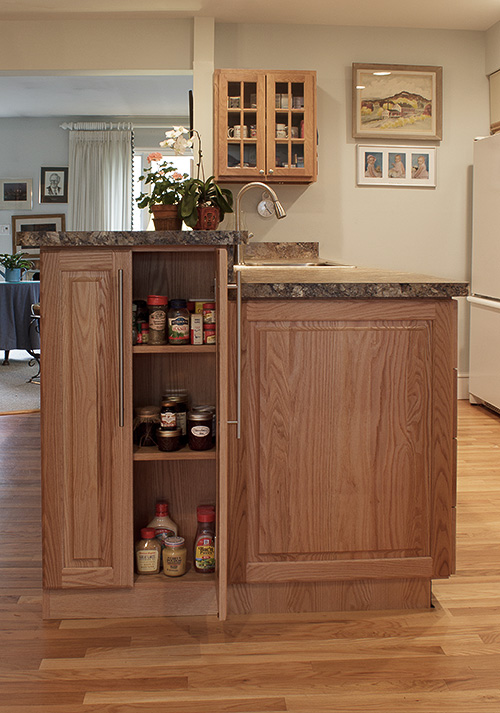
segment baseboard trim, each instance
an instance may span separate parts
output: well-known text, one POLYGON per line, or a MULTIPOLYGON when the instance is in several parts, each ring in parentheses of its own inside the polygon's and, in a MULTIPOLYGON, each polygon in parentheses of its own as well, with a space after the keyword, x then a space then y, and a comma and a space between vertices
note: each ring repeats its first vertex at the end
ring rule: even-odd
POLYGON ((469 374, 458 374, 457 379, 457 400, 468 400, 469 396, 469 374))

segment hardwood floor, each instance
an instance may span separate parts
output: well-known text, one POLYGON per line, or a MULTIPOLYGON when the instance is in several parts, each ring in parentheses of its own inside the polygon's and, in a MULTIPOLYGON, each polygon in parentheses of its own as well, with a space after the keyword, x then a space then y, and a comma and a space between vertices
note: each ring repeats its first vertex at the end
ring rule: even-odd
POLYGON ((39 419, 37 415, 0 416, 0 713, 229 713, 287 711, 295 713, 414 713, 499 713, 500 705, 500 416, 461 400, 459 405, 457 574, 450 580, 434 583, 435 610, 429 611, 380 612, 234 617, 222 624, 215 617, 157 618, 134 620, 71 620, 43 622, 41 618, 41 574, 39 452, 39 419))

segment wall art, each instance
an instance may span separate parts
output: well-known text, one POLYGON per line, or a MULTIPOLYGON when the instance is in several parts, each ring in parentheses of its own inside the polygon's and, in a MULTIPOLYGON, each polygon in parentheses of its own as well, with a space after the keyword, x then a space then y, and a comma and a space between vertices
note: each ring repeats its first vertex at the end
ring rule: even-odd
POLYGON ((0 179, 0 209, 5 210, 32 209, 32 179, 0 179))
POLYGON ((68 167, 42 167, 40 181, 40 203, 68 203, 68 167))
POLYGON ((442 139, 442 67, 430 66, 367 64, 352 63, 352 137, 412 139, 423 140, 442 139))
POLYGON ((357 185, 424 187, 436 187, 436 147, 410 147, 357 145, 357 185))

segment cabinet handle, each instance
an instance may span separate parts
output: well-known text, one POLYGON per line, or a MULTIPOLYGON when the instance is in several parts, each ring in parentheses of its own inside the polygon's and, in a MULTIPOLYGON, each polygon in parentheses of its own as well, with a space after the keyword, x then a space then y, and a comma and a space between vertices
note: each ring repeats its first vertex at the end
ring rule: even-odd
POLYGON ((242 311, 241 288, 241 272, 239 269, 236 273, 236 284, 232 284, 228 285, 228 288, 236 288, 237 302, 237 379, 237 391, 236 420, 226 422, 229 424, 237 424, 237 439, 241 439, 241 394, 242 390, 241 377, 242 372, 241 367, 242 326, 242 311))
POLYGON ((260 169, 259 172, 260 175, 264 175, 265 173, 266 172, 262 169, 260 169))
POLYGON ((269 174, 274 174, 274 170, 273 169, 269 169, 269 174))
POLYGON ((119 314, 118 318, 119 346, 119 427, 124 427, 124 342, 123 307, 123 269, 118 269, 118 307, 119 314))

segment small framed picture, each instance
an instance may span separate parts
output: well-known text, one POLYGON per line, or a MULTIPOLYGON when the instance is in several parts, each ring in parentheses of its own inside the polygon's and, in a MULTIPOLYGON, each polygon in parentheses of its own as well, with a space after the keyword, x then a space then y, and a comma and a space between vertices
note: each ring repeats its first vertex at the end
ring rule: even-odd
POLYGON ((357 145, 357 185, 370 185, 420 187, 436 187, 436 164, 435 160, 436 148, 432 147, 406 147, 357 145))
POLYGON ((442 66, 428 66, 366 64, 352 63, 352 137, 409 140, 438 140, 442 138, 442 66))
POLYGON ((0 179, 0 209, 13 210, 32 209, 32 179, 0 179))
POLYGON ((17 233, 22 232, 60 232, 65 230, 65 214, 59 214, 55 215, 47 214, 42 215, 34 215, 12 216, 12 235, 13 253, 20 251, 39 254, 39 248, 34 248, 18 247, 17 239, 17 233))
POLYGON ((42 167, 40 181, 40 203, 68 203, 68 167, 42 167))

